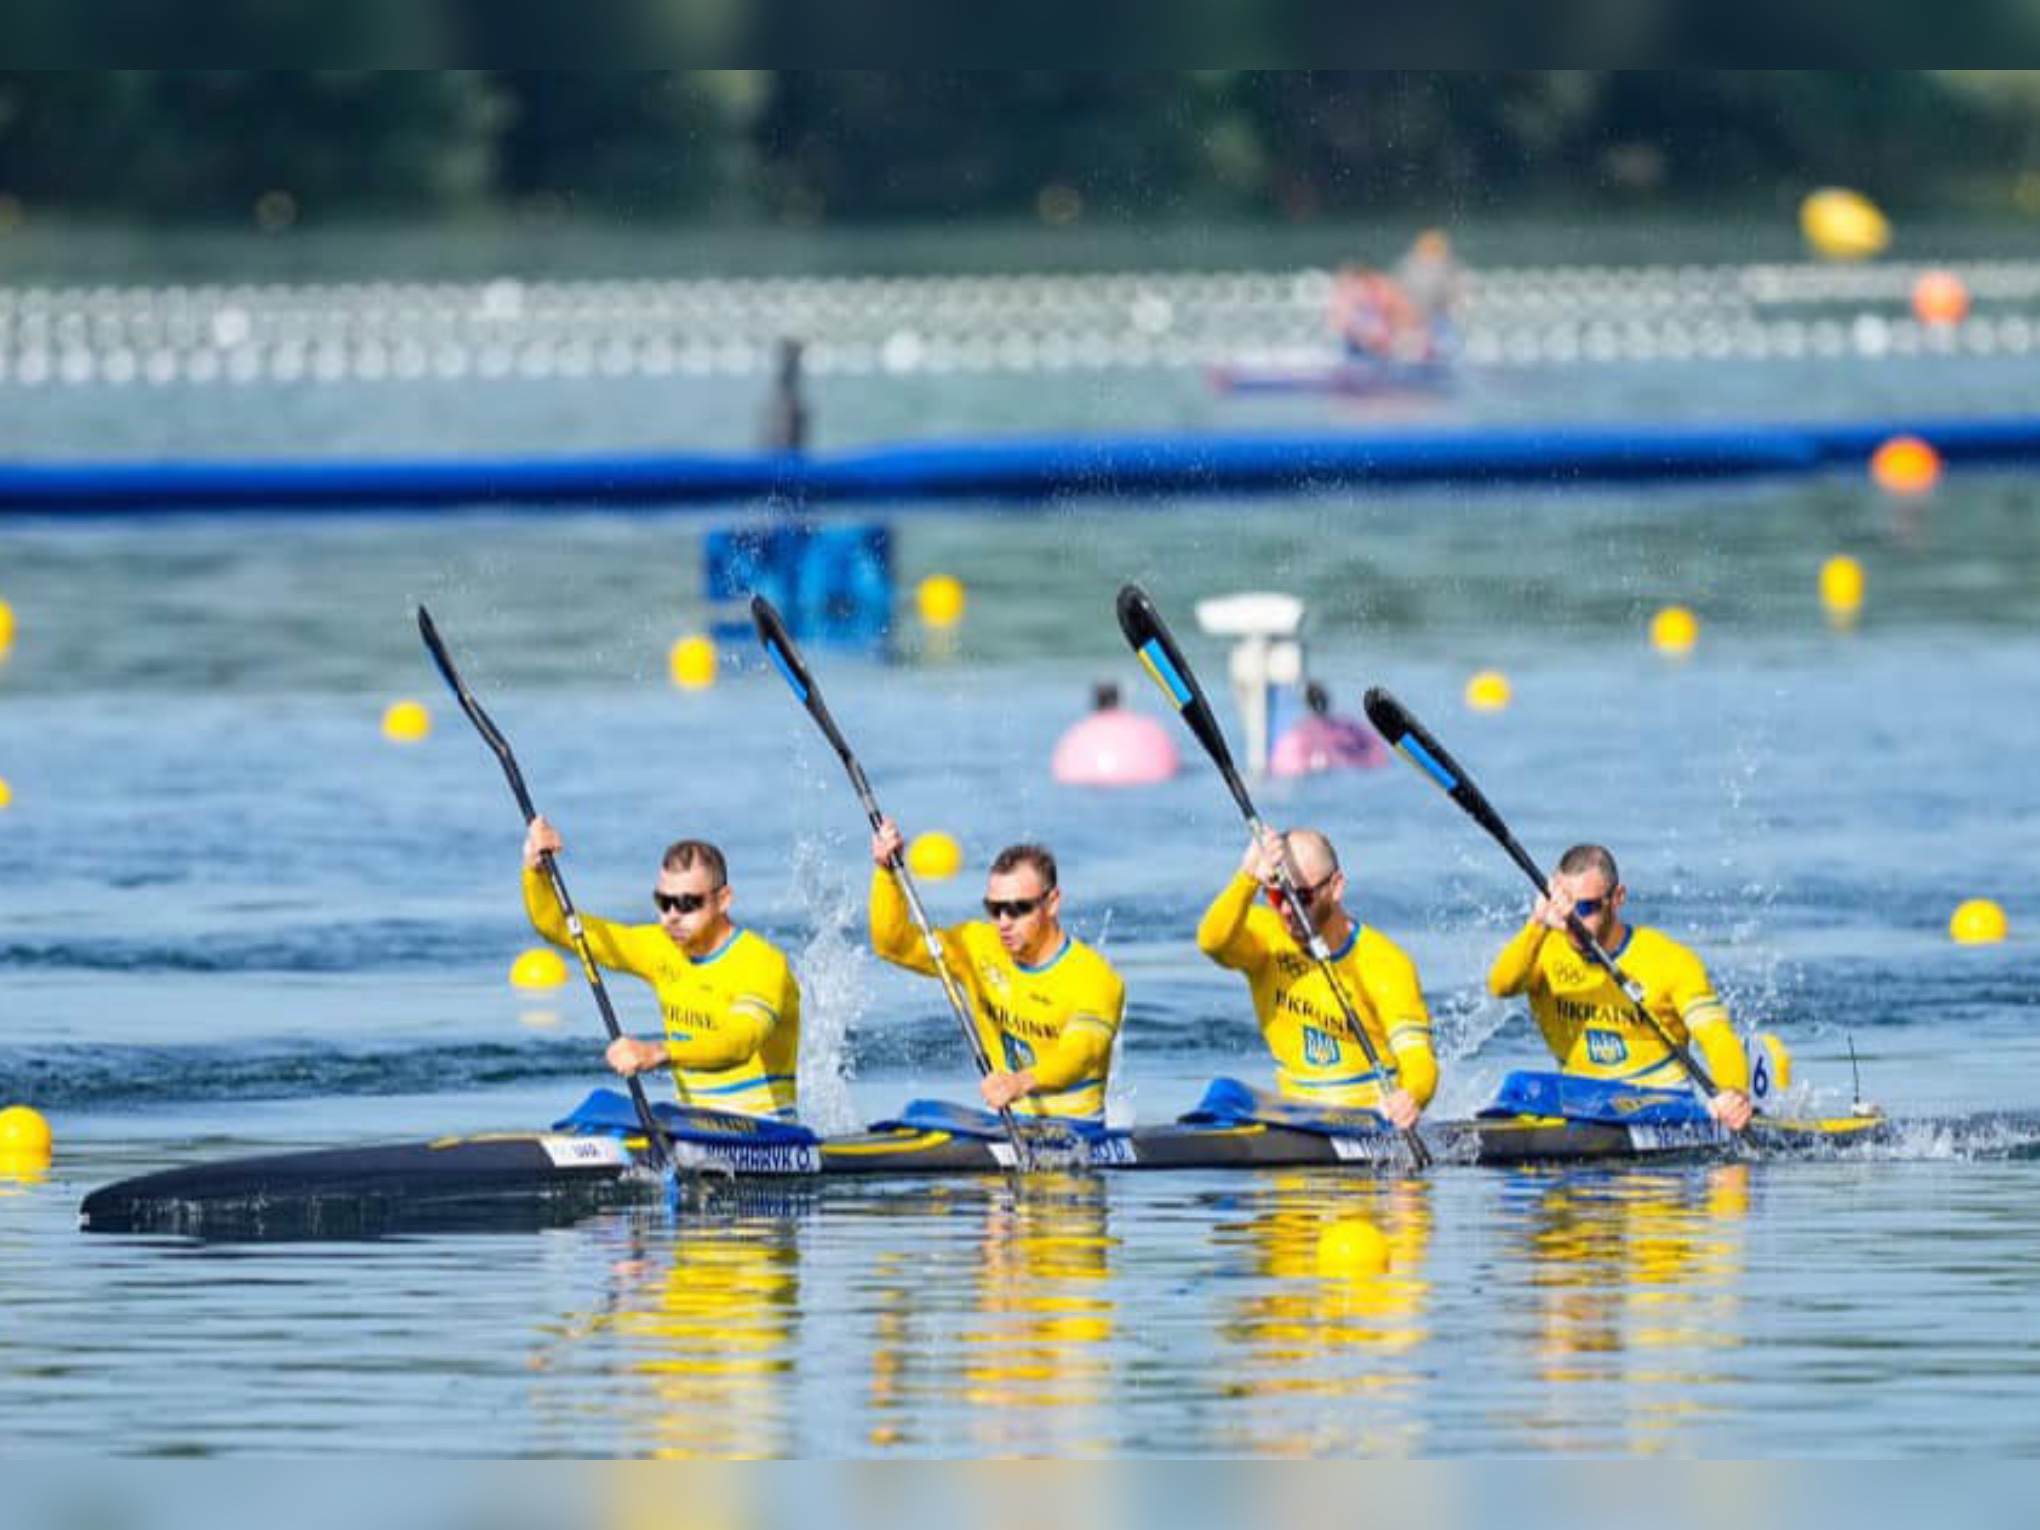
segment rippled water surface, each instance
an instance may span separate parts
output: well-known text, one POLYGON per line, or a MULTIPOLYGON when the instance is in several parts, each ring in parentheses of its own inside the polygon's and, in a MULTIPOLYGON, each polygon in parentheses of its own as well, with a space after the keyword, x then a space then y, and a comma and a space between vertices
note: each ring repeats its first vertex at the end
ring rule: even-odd
MULTIPOLYGON (((817 1124, 841 1129, 919 1094, 964 1095, 970 1066, 934 994, 862 952, 863 824, 835 762, 774 677, 739 668, 696 696, 665 684, 666 646, 701 622, 698 516, 519 515, 0 525, 0 588, 20 627, 1 677, 0 1094, 44 1109, 59 1139, 48 1179, 0 1187, 0 1452, 1108 1453, 2024 1453, 2040 1447, 2040 1364, 2031 1321, 2040 1257, 2040 1045, 2036 1043, 2040 562, 2028 479, 1980 476, 1902 514, 1851 480, 1585 495, 1489 493, 902 513, 894 523, 902 581, 942 569, 972 591, 961 637, 896 664, 817 652, 830 700, 891 812, 961 839, 971 867, 930 901, 962 918, 990 852, 1023 836, 1056 846, 1074 928, 1121 964, 1132 994, 1114 1109, 1153 1121, 1187 1108, 1209 1076, 1263 1068, 1236 981, 1198 958, 1190 931, 1238 854, 1238 817, 1201 761, 1163 788, 1103 797, 1052 785, 1045 760, 1096 678, 1142 688, 1110 617, 1117 583, 1142 579, 1187 634, 1194 599, 1243 587, 1293 588, 1311 603, 1314 665, 1344 705, 1386 682, 1454 747, 1538 854, 1591 835, 1618 849, 1637 916, 1697 945, 1737 1015, 1784 1035, 1818 1104, 1847 1107, 1852 1041, 1865 1092, 1909 1122, 1894 1146, 1852 1159, 1522 1172, 1448 1167, 1423 1180, 1275 1172, 732 1192, 606 1211, 564 1228, 310 1244, 200 1244, 78 1235, 81 1194, 128 1172, 278 1148, 522 1128, 552 1120, 601 1077, 599 1024, 584 991, 517 994, 503 975, 521 948, 516 812, 493 761, 438 693, 410 617, 427 600, 570 842, 565 870, 585 907, 634 913, 668 838, 707 831, 730 852, 740 915, 796 954, 808 1000, 805 1096, 817 1124), (1871 595, 1858 631, 1831 632, 1813 593, 1820 561, 1841 550, 1864 561, 1871 595), (1325 1228, 1356 1217, 1387 1234, 1392 1273, 1357 1281, 1319 1260, 1325 1228), (1702 614, 1702 645, 1683 665, 1648 651, 1648 614, 1675 599, 1702 614), (1948 913, 1976 894, 2005 904, 2014 938, 1998 947, 1951 946, 1948 913), (413 749, 380 739, 380 710, 401 694, 431 700, 439 726, 413 749), (1509 711, 1469 714, 1460 688, 1489 665, 1515 682, 1509 711)), ((545 447, 742 442, 751 403, 681 383, 633 394, 553 383, 433 389, 9 394, 8 441, 196 455, 237 440, 291 450, 545 447)), ((1267 787, 1270 816, 1325 826, 1354 869, 1356 910, 1416 955, 1447 1056, 1439 1113, 1464 1116, 1537 1051, 1527 1023, 1480 988, 1526 891, 1489 841, 1402 769, 1267 787)), ((1732 416, 2014 407, 2031 374, 1922 360, 1869 370, 1611 366, 1473 386, 1441 416, 1732 416)), ((1227 421, 1191 378, 886 383, 819 401, 840 436, 1227 421)), ((1349 416, 1304 401, 1253 416, 1319 426, 1349 416)), ((651 1028, 646 993, 617 984, 627 1025, 651 1028)), ((1219 690, 1224 652, 1195 638, 1191 655, 1219 690)))

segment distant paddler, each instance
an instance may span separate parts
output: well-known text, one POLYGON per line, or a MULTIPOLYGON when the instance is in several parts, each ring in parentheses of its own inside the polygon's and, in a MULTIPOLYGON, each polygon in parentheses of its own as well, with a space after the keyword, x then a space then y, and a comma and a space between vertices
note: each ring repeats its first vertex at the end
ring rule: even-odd
POLYGON ((1528 923, 1498 956, 1488 976, 1489 991, 1498 998, 1527 994, 1534 1020, 1564 1073, 1646 1089, 1683 1090, 1691 1077, 1666 1040, 1697 1045, 1716 1090, 1705 1102, 1714 1119, 1735 1132, 1745 1129, 1752 1116, 1747 1055, 1701 961, 1691 950, 1656 929, 1626 924, 1621 915, 1627 894, 1611 851, 1595 843, 1568 848, 1548 880, 1548 892, 1536 898, 1528 923), (1575 916, 1597 944, 1643 989, 1641 1015, 1614 975, 1570 931, 1567 916, 1575 916))
MULTIPOLYGON (((607 1049, 608 1064, 625 1078, 670 1069, 681 1103, 720 1111, 786 1120, 795 1118, 800 1020, 799 985, 783 952, 754 932, 738 928, 729 917, 733 898, 723 852, 704 840, 682 839, 665 850, 652 894, 657 923, 627 925, 582 915, 589 954, 602 967, 631 973, 652 985, 665 1022, 662 1042, 620 1036, 607 1049)), ((523 896, 532 925, 546 940, 571 949, 566 919, 542 869, 542 856, 562 850, 561 836, 542 815, 531 820, 524 846, 523 896)))
MULTIPOLYGON (((970 1016, 991 1066, 979 1082, 986 1105, 1027 1117, 1103 1126, 1113 1047, 1123 1017, 1124 982, 1102 955, 1067 932, 1060 923, 1061 894, 1055 857, 1042 845, 1014 844, 999 852, 990 865, 983 904, 986 918, 934 930, 946 963, 967 995, 970 1016)), ((870 840, 875 869, 869 898, 872 947, 884 960, 915 972, 936 976, 935 963, 893 870, 902 852, 902 835, 891 819, 882 817, 870 840)))
POLYGON ((1434 1095, 1439 1077, 1429 1018, 1414 961, 1387 936, 1356 921, 1343 904, 1348 883, 1330 840, 1316 830, 1298 829, 1250 842, 1238 871, 1209 907, 1197 931, 1198 947, 1217 964, 1241 972, 1248 982, 1264 1041, 1275 1060, 1280 1094, 1314 1104, 1376 1111, 1401 1131, 1411 1130, 1434 1095), (1348 1012, 1364 1026, 1373 1057, 1393 1060, 1393 1076, 1384 1080, 1348 1019, 1348 1012), (1293 873, 1298 908, 1284 896, 1277 873, 1285 848, 1293 873), (1319 966, 1307 949, 1306 921, 1327 948, 1329 961, 1319 966))

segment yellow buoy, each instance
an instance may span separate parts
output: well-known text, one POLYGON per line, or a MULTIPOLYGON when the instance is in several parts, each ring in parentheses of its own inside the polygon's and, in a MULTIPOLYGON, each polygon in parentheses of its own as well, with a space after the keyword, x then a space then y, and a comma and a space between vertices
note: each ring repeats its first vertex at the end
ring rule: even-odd
POLYGON ((49 1165, 52 1146, 52 1134, 46 1119, 31 1107, 17 1104, 0 1111, 0 1173, 38 1172, 49 1165))
POLYGON ((1683 606, 1670 606, 1657 611, 1650 624, 1650 642, 1659 652, 1671 656, 1686 656, 1695 647, 1699 633, 1699 622, 1693 612, 1683 606))
POLYGON ((1820 598, 1831 619, 1840 624, 1852 623, 1859 613, 1864 600, 1865 580, 1863 568, 1855 558, 1845 555, 1835 555, 1826 560, 1820 569, 1819 580, 1820 598))
POLYGON ((1963 945, 1992 944, 2004 941, 2008 932, 2008 922, 2002 907, 1992 900, 1979 898, 1968 900, 1959 905, 1950 920, 1950 935, 1955 942, 1963 945))
POLYGON ((700 690, 712 686, 716 678, 718 659, 715 645, 709 638, 699 635, 689 635, 676 642, 669 653, 669 674, 674 685, 684 690, 700 690))
POLYGON ((10 806, 13 799, 12 789, 4 778, 0 778, 0 810, 4 810, 10 806))
POLYGON ((1485 670, 1474 675, 1467 683, 1464 694, 1467 706, 1476 711, 1496 711, 1504 709, 1509 705, 1512 695, 1510 683, 1499 671, 1485 670))
POLYGON ((524 989, 558 988, 568 980, 569 970, 562 956, 551 947, 533 947, 522 952, 514 961, 510 971, 510 981, 513 986, 524 989))
POLYGON ((4 600, 0 600, 0 655, 4 655, 12 646, 15 630, 15 617, 12 607, 4 600))
POLYGON ((1923 495, 1933 490, 1941 479, 1942 467, 1940 455, 1930 443, 1914 436, 1898 436, 1885 441, 1873 453, 1870 464, 1872 480, 1887 493, 1908 496, 1923 495))
POLYGON ((399 743, 411 743, 423 740, 431 732, 431 718, 429 710, 421 703, 414 700, 401 700, 389 706, 382 719, 382 731, 387 740, 399 743))
POLYGON ((916 876, 934 880, 946 879, 957 874, 962 869, 963 857, 961 847, 955 839, 940 831, 930 831, 916 836, 908 845, 906 855, 908 869, 916 876))
POLYGON ((1891 231, 1886 217, 1874 203, 1856 191, 1832 187, 1816 190, 1803 200, 1799 213, 1802 235, 1817 254, 1831 260, 1865 260, 1879 255, 1889 246, 1891 231))
POLYGON ((1317 1269, 1320 1276, 1332 1278, 1349 1278, 1381 1275, 1391 1267, 1388 1240, 1372 1223, 1362 1218, 1343 1218, 1329 1223, 1319 1233, 1316 1254, 1317 1269))
POLYGON ((921 620, 930 627, 938 629, 952 627, 960 622, 965 612, 967 601, 966 589, 960 581, 950 575, 932 575, 923 579, 917 587, 917 606, 921 620))

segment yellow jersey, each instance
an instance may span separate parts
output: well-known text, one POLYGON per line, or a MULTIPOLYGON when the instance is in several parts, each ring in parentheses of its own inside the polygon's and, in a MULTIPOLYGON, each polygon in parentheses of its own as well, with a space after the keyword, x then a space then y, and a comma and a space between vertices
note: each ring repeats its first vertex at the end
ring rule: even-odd
MULTIPOLYGON (((666 1048, 678 1097, 683 1103, 747 1115, 792 1119, 796 1106, 800 1013, 799 986, 783 953, 755 933, 736 929, 715 952, 695 960, 682 951, 659 925, 621 925, 583 914, 582 923, 591 955, 600 966, 637 975, 653 986, 664 1021, 666 1048)), ((523 883, 526 908, 534 928, 550 942, 572 949, 564 916, 543 869, 526 868, 523 883)))
MULTIPOLYGON (((1691 1082, 1680 1064, 1634 1007, 1609 971, 1578 951, 1564 934, 1532 921, 1499 954, 1489 974, 1488 989, 1498 999, 1526 993, 1535 1022, 1564 1073, 1649 1088, 1680 1089, 1691 1082)), ((1727 1014, 1696 954, 1657 930, 1630 925, 1612 957, 1646 990, 1645 1006, 1672 1039, 1698 1047, 1701 1062, 1719 1088, 1748 1091, 1748 1061, 1727 1014)))
MULTIPOLYGON (((1275 1062, 1279 1094, 1332 1106, 1371 1109, 1379 1105, 1382 1081, 1370 1064, 1321 968, 1274 910, 1259 900, 1262 886, 1243 872, 1234 877, 1206 911, 1197 933, 1199 949, 1219 964, 1246 976, 1263 1038, 1275 1062)), ((1414 962, 1385 935, 1356 923, 1343 948, 1331 953, 1331 969, 1379 1056, 1394 1059, 1400 1087, 1427 1106, 1439 1082, 1429 1019, 1414 962)))
MULTIPOLYGON (((1012 1103, 1016 1114, 1103 1124, 1113 1044, 1123 1017, 1124 983, 1108 962, 1093 949, 1067 935, 1058 951, 1038 966, 1021 965, 1004 949, 992 924, 976 920, 936 931, 946 964, 965 991, 978 1034, 994 1066, 1009 1072, 1033 1071, 1036 1090, 1012 1103)), ((895 965, 933 976, 936 967, 895 878, 889 871, 875 869, 870 896, 871 937, 876 954, 895 965)))

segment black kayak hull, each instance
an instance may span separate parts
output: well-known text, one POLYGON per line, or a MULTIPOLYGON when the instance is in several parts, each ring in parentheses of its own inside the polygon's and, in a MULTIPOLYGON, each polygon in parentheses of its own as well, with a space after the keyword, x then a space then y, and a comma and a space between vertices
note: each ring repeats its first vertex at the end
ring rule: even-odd
MULTIPOLYGON (((661 1182, 636 1144, 613 1137, 529 1133, 275 1154, 158 1171, 93 1190, 80 1207, 85 1231, 184 1235, 345 1237, 419 1230, 513 1230, 566 1223, 597 1209, 659 1194, 661 1182)), ((1886 1130, 1880 1119, 1760 1124, 1738 1145, 1710 1127, 1651 1127, 1521 1118, 1443 1123, 1425 1130, 1440 1162, 1495 1165, 1566 1164, 1755 1152, 1792 1153, 1877 1140, 1886 1130)), ((1035 1167, 1120 1171, 1340 1168, 1396 1173, 1409 1167, 1400 1139, 1392 1134, 1340 1135, 1251 1123, 1144 1127, 1083 1146, 1059 1137, 1040 1148, 1035 1167)), ((798 1184, 891 1177, 994 1174, 1011 1168, 1012 1148, 1003 1141, 930 1130, 894 1129, 804 1143, 675 1141, 674 1163, 704 1183, 723 1179, 798 1184)))

